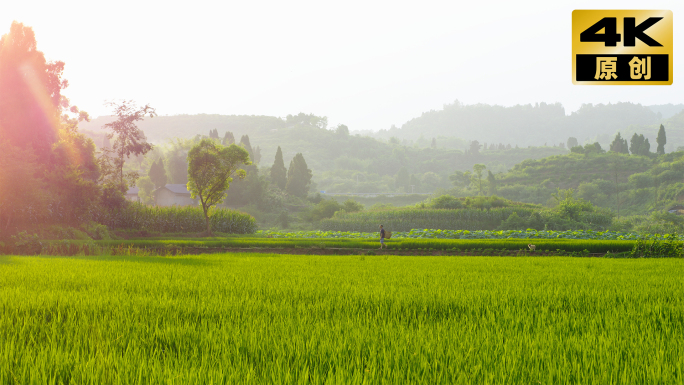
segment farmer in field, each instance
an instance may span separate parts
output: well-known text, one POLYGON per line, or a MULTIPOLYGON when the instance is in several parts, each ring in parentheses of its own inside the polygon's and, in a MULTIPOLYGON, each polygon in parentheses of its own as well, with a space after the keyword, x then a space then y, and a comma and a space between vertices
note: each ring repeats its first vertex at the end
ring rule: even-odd
POLYGON ((380 241, 381 245, 380 249, 384 248, 383 247, 387 248, 387 246, 384 242, 385 235, 385 231, 382 224, 378 227, 380 227, 380 241))

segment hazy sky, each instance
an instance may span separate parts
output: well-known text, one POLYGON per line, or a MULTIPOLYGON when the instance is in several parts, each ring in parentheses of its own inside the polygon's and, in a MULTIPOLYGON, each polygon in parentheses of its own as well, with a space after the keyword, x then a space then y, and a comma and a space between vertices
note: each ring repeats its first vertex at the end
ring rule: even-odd
POLYGON ((71 101, 94 116, 110 114, 104 104, 105 100, 130 99, 156 107, 159 114, 251 114, 281 116, 302 112, 328 116, 330 124, 346 123, 353 130, 375 130, 400 125, 423 112, 455 101, 509 105, 539 102, 562 102, 568 114, 582 104, 627 101, 645 104, 683 103, 684 91, 683 50, 679 44, 680 10, 684 10, 683 1, 465 1, 421 2, 317 1, 232 2, 220 1, 34 1, 7 1, 0 13, 0 33, 7 33, 13 19, 34 28, 39 46, 49 60, 63 60, 66 64, 65 76, 71 83, 65 93, 71 101), (573 86, 571 79, 571 12, 575 9, 668 9, 674 12, 674 84, 670 86, 573 86))

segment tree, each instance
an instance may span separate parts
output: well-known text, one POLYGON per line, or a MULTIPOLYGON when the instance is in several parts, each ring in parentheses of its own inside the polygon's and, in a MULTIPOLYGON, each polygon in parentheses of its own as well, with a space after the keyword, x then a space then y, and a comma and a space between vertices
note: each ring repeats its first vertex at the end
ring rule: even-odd
POLYGON ((222 143, 224 146, 228 146, 235 143, 235 140, 232 132, 228 131, 226 131, 224 135, 224 137, 222 143))
POLYGON ((579 145, 578 142, 577 138, 573 137, 569 137, 567 141, 567 148, 570 149, 579 145))
MULTIPOLYGON (((142 120, 145 116, 156 117, 156 111, 149 104, 139 108, 133 101, 125 100, 118 104, 113 102, 106 104, 114 108, 114 115, 118 117, 115 121, 105 124, 103 128, 112 130, 106 135, 110 139, 114 138, 114 143, 111 151, 114 155, 114 159, 112 159, 112 170, 116 173, 115 177, 122 192, 126 192, 126 179, 133 184, 138 177, 137 172, 130 172, 125 175, 123 170, 125 161, 132 155, 136 156, 145 154, 152 149, 152 145, 147 142, 144 133, 137 127, 136 122, 142 120)), ((109 151, 103 149, 103 157, 109 157, 109 151)))
POLYGON ((630 152, 634 155, 648 156, 650 153, 650 145, 649 140, 645 138, 643 134, 638 135, 635 133, 630 140, 630 152))
POLYGON ((341 136, 345 137, 349 136, 349 130, 347 126, 343 124, 339 124, 336 129, 336 133, 341 136))
POLYGON ((437 148, 437 145, 436 138, 432 138, 431 144, 431 148, 433 148, 433 149, 437 148))
POLYGON ((148 174, 149 178, 153 182, 155 187, 158 188, 164 187, 167 183, 167 177, 162 157, 161 159, 160 157, 157 162, 153 162, 153 163, 148 174))
POLYGON ((487 178, 489 190, 489 195, 494 195, 496 192, 496 180, 494 175, 489 169, 487 178))
POLYGON ((614 140, 610 145, 610 152, 629 154, 628 144, 626 139, 622 138, 620 133, 618 132, 614 139, 614 140))
POLYGON ((188 182, 187 186, 193 199, 199 198, 204 214, 206 223, 206 234, 211 235, 209 209, 222 202, 226 195, 233 177, 244 178, 247 173, 239 166, 251 164, 247 150, 238 145, 223 146, 210 139, 204 139, 191 149, 188 155, 188 182))
POLYGON ((284 165, 284 162, 281 148, 282 147, 278 146, 274 162, 270 170, 270 175, 272 182, 282 190, 285 190, 287 182, 287 170, 284 165))
POLYGON ((478 195, 483 195, 482 190, 482 175, 485 168, 486 170, 486 166, 482 164, 475 164, 473 167, 474 172, 475 176, 473 180, 478 187, 479 191, 478 195))
POLYGON ((209 138, 212 139, 219 140, 219 135, 217 129, 212 129, 214 130, 210 130, 209 134, 209 138))
POLYGON ((312 177, 312 172, 308 167, 302 153, 297 153, 291 162, 287 173, 288 179, 286 185, 286 191, 291 195, 301 197, 306 197, 312 177))
POLYGON ((472 155, 478 155, 481 147, 482 147, 477 140, 471 142, 470 146, 469 150, 470 149, 469 153, 472 155))
POLYGON ((663 125, 661 124, 657 135, 657 139, 656 140, 658 145, 657 148, 656 152, 661 155, 665 153, 665 151, 664 147, 666 143, 666 135, 665 130, 663 125))

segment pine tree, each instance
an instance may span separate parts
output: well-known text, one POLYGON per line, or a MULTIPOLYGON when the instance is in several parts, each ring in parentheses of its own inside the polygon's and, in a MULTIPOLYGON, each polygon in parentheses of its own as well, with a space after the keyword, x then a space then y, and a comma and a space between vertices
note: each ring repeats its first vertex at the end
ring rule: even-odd
POLYGON ((212 129, 214 130, 210 130, 209 134, 209 138, 214 139, 219 139, 219 135, 217 129, 212 129))
POLYGON ((661 155, 665 153, 665 151, 664 147, 666 143, 666 135, 665 130, 663 125, 661 123, 657 136, 657 144, 658 144, 656 152, 661 155))
POLYGON ((240 145, 242 146, 248 151, 250 159, 253 163, 257 163, 255 162, 254 161, 254 155, 252 147, 250 143, 248 135, 243 135, 240 141, 240 145))
POLYGON ((628 144, 626 140, 627 139, 622 138, 620 133, 618 132, 614 140, 610 145, 610 149, 609 151, 618 153, 622 153, 629 154, 628 144))
POLYGON ((233 133, 229 131, 226 131, 224 135, 224 137, 222 143, 224 146, 228 146, 235 143, 235 141, 233 133))
MULTIPOLYGON (((567 141, 567 148, 570 149, 579 145, 578 142, 578 140, 574 137, 569 137, 567 141)), ((517 149, 517 146, 516 147, 517 149)))
POLYGON ((436 138, 432 138, 431 144, 431 148, 433 148, 433 149, 437 148, 437 145, 436 138))
POLYGON ((291 162, 288 170, 287 177, 286 191, 291 195, 301 197, 307 197, 308 190, 312 177, 312 172, 308 167, 302 154, 298 152, 291 162))
POLYGON ((271 168, 270 173, 271 179, 274 184, 278 186, 281 190, 285 190, 287 182, 287 170, 284 165, 284 162, 281 148, 282 147, 278 146, 277 151, 275 157, 274 163, 271 168))

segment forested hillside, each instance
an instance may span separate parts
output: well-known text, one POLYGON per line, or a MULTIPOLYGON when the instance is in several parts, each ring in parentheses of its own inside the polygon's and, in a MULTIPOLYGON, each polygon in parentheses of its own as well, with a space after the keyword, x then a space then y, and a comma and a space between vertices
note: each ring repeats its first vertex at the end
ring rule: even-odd
MULTIPOLYGON (((535 160, 527 160, 515 166, 510 172, 497 175, 494 182, 487 181, 487 193, 517 201, 553 205, 559 189, 564 190, 573 189, 576 197, 585 199, 598 206, 610 209, 623 215, 642 214, 655 210, 664 209, 684 200, 684 152, 676 152, 658 156, 644 156, 620 154, 613 152, 594 154, 584 154, 574 153, 535 160)), ((455 195, 473 195, 476 186, 470 185, 463 189, 454 188, 455 195)))

